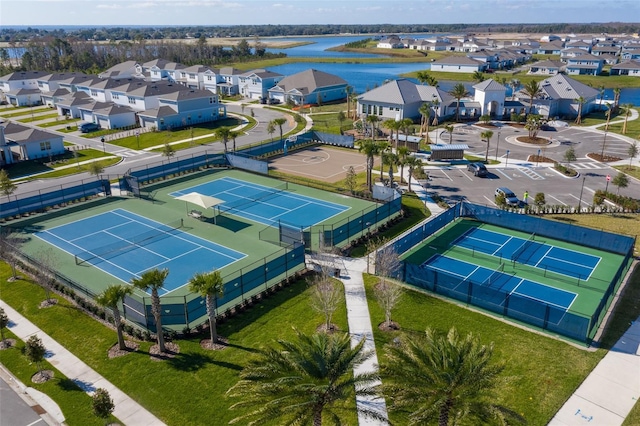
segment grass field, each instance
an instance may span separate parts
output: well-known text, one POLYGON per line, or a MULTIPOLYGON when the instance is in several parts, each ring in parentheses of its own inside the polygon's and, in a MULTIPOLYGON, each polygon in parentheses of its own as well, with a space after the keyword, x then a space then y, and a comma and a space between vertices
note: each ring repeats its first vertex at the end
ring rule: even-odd
MULTIPOLYGON (((7 170, 11 179, 18 179, 22 176, 40 173, 56 172, 58 168, 89 160, 105 157, 111 155, 98 150, 90 148, 76 151, 78 156, 76 158, 73 151, 67 151, 63 154, 53 157, 53 164, 45 163, 39 160, 32 160, 24 161, 10 165, 7 170)), ((79 173, 79 168, 75 167, 64 172, 59 170, 57 171, 66 174, 79 173)), ((47 175, 47 177, 54 177, 53 175, 47 175)), ((61 176, 58 173, 55 177, 61 176)), ((83 166, 80 166, 81 172, 83 166)), ((114 164, 112 161, 109 165, 114 164)), ((119 157, 115 160, 119 161, 119 157)))

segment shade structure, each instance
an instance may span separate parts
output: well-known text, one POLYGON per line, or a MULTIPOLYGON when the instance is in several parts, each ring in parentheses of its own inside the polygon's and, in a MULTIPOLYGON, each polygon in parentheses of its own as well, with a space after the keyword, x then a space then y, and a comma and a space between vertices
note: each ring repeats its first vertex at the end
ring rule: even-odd
POLYGON ((224 202, 222 200, 195 192, 190 193, 186 194, 176 197, 176 199, 185 201, 199 206, 207 209, 217 205, 224 202))

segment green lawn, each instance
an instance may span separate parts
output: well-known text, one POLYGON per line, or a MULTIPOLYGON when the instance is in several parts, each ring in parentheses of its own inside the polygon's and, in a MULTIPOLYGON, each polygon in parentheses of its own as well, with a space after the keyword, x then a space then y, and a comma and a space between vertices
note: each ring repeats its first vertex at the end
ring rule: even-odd
POLYGON ((30 116, 26 118, 19 119, 17 120, 18 122, 27 123, 48 119, 59 117, 60 116, 56 113, 52 113, 50 114, 35 116, 30 116))
MULTIPOLYGON (((37 179, 56 178, 85 172, 89 171, 88 163, 74 167, 63 168, 44 173, 33 177, 33 179, 37 179)), ((116 164, 123 160, 121 157, 113 157, 98 161, 102 168, 106 168, 116 164)), ((29 180, 32 178, 26 178, 23 180, 29 180)), ((18 182, 23 179, 17 179, 18 182)))
MULTIPOLYGON (((11 179, 17 179, 23 176, 38 173, 53 172, 58 168, 75 163, 103 157, 111 154, 106 154, 99 150, 91 149, 77 150, 77 159, 74 155, 74 152, 70 150, 60 155, 52 157, 53 162, 49 164, 39 160, 33 160, 25 161, 10 165, 7 169, 11 179)), ((65 174, 72 174, 78 172, 77 168, 72 168, 71 172, 65 172, 65 174)))
MULTIPOLYGON (((169 425, 194 425, 213 424, 224 424, 241 413, 228 410, 233 401, 223 395, 238 379, 239 371, 258 348, 272 345, 276 339, 289 339, 294 337, 293 326, 306 333, 312 333, 322 322, 322 316, 310 308, 307 284, 303 281, 298 281, 262 302, 219 326, 219 333, 229 339, 229 347, 221 351, 207 351, 201 348, 199 342, 205 335, 177 341, 181 352, 174 360, 163 362, 150 361, 148 352, 151 342, 141 342, 140 350, 136 353, 111 360, 106 356, 108 348, 117 342, 115 331, 92 319, 64 300, 55 306, 44 310, 37 307, 44 298, 44 292, 29 281, 5 282, 10 273, 7 264, 1 263, 0 268, 0 290, 3 299, 93 368, 169 425)), ((343 305, 335 314, 334 321, 343 331, 347 329, 346 310, 343 305)), ((355 413, 347 423, 354 424, 356 420, 355 413)), ((349 407, 355 407, 355 401, 348 401, 349 407)))
MULTIPOLYGON (((38 126, 44 128, 52 127, 66 124, 69 125, 69 124, 78 122, 81 119, 77 118, 69 118, 67 119, 60 117, 62 119, 39 124, 38 126)), ((68 132, 74 131, 76 130, 68 130, 68 132)), ((72 126, 76 127, 77 130, 77 126, 72 126)), ((63 130, 67 130, 66 128, 63 130)))
MULTIPOLYGON (((312 129, 317 131, 329 133, 340 134, 340 129, 344 130, 353 129, 353 120, 347 119, 345 118, 341 124, 337 117, 339 113, 335 113, 330 113, 312 114, 311 117, 314 123, 312 129)), ((315 110, 315 106, 313 109, 315 110)))
MULTIPOLYGON (((91 398, 77 386, 75 382, 64 376, 54 367, 46 361, 41 365, 45 369, 54 371, 54 378, 42 384, 32 383, 31 378, 37 371, 36 366, 30 363, 28 359, 19 352, 24 347, 24 343, 18 339, 9 331, 5 331, 5 337, 15 339, 17 343, 16 347, 0 351, 0 362, 18 378, 24 384, 48 395, 61 409, 65 417, 65 424, 71 426, 78 426, 93 425, 97 426, 104 425, 104 421, 93 415, 91 398)), ((113 423, 117 419, 112 416, 108 420, 113 423)), ((0 278, 6 281, 6 276, 2 274, 0 278)))
POLYGON ((640 180, 640 167, 636 166, 632 166, 627 165, 623 166, 614 166, 616 169, 628 175, 640 180))
POLYGON ((52 110, 48 107, 36 107, 32 109, 28 107, 7 107, 0 112, 0 116, 4 118, 10 118, 22 116, 27 115, 32 113, 30 112, 37 113, 52 110))

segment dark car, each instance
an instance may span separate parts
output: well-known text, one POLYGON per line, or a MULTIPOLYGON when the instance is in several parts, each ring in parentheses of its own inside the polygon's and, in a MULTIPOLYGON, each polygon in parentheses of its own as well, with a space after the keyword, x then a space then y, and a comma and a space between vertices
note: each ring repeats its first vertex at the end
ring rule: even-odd
POLYGON ((502 196, 503 196, 508 206, 513 206, 517 207, 521 204, 514 192, 509 189, 505 187, 500 187, 495 190, 495 197, 502 196))
POLYGON ((467 165, 467 170, 473 172, 474 175, 479 177, 483 177, 487 176, 488 172, 486 166, 483 164, 478 162, 474 162, 467 165))
POLYGON ((87 133, 95 131, 100 130, 100 125, 96 123, 84 123, 79 126, 79 130, 83 133, 87 133))

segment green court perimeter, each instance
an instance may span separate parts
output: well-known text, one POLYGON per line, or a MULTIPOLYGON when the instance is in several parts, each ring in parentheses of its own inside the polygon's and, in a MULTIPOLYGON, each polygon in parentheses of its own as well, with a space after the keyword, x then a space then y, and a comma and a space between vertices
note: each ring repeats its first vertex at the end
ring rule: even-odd
MULTIPOLYGON (((118 278, 88 264, 76 265, 73 256, 43 241, 32 234, 117 209, 121 209, 163 224, 183 219, 182 231, 247 255, 220 270, 223 277, 232 275, 243 268, 255 267, 256 262, 282 252, 283 246, 259 239, 260 232, 270 227, 263 223, 255 222, 230 213, 214 214, 214 209, 207 209, 175 199, 168 194, 222 178, 231 178, 268 187, 276 187, 283 182, 270 178, 235 170, 210 169, 203 172, 164 181, 145 187, 154 197, 148 199, 117 197, 110 197, 87 203, 77 204, 13 223, 13 227, 21 230, 27 241, 22 248, 26 254, 37 257, 46 249, 52 249, 54 254, 54 269, 97 294, 111 284, 118 282, 118 278), (203 212, 201 220, 186 214, 194 208, 203 212)), ((327 225, 342 221, 358 212, 376 205, 371 202, 289 183, 287 192, 343 206, 345 210, 321 223, 327 225)), ((189 294, 188 287, 184 286, 172 291, 171 296, 181 297, 189 294)), ((198 259, 192 259, 187 257, 184 263, 197 267, 198 259)))
MULTIPOLYGON (((494 255, 468 247, 462 247, 456 243, 476 229, 504 235, 525 241, 531 238, 529 234, 480 222, 472 219, 459 219, 419 245, 402 255, 402 259, 411 264, 421 265, 436 255, 443 255, 449 258, 475 265, 492 270, 497 270, 503 264, 504 274, 512 275, 516 278, 533 282, 569 293, 575 293, 576 296, 566 311, 589 318, 593 315, 601 301, 606 290, 611 284, 616 272, 624 261, 624 256, 604 251, 581 246, 546 237, 536 238, 535 242, 562 249, 568 253, 575 252, 576 257, 584 255, 591 258, 600 259, 587 280, 560 274, 514 260, 508 257, 502 257, 498 254, 494 255)), ((479 241, 478 248, 483 243, 479 241)))

